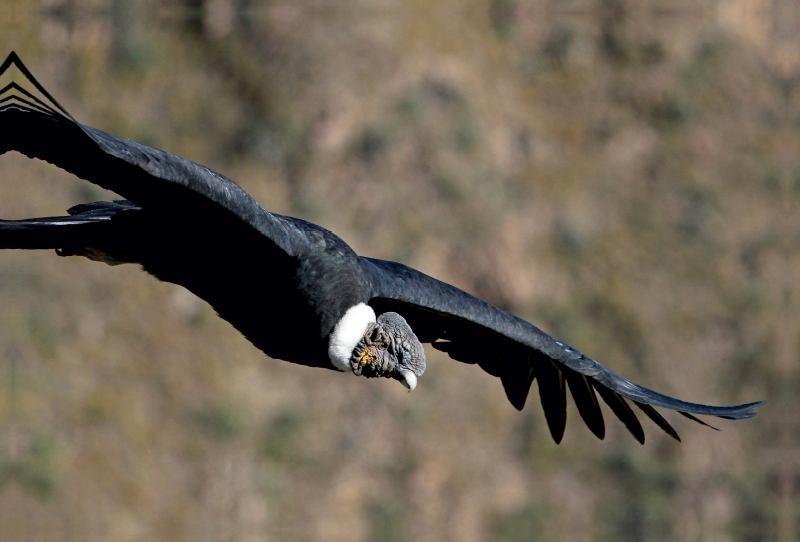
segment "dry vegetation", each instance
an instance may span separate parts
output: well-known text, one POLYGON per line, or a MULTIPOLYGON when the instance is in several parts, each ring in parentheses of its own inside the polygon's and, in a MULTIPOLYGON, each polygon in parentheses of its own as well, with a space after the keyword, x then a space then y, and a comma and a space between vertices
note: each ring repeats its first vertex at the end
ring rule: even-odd
MULTIPOLYGON (((47 88, 82 122, 185 156, 232 177, 269 210, 310 219, 338 233, 361 254, 402 261, 514 311, 636 381, 687 399, 718 404, 769 399, 759 418, 710 431, 669 414, 685 442, 677 444, 648 424, 648 443, 642 448, 612 419, 606 441, 596 441, 572 410, 562 445, 552 444, 533 389, 526 411, 514 412, 497 380, 429 350, 429 371, 411 396, 395 383, 367 381, 268 359, 194 296, 127 266, 114 268, 46 253, 0 253, 0 540, 119 541, 317 540, 321 541, 728 540, 796 540, 800 495, 800 343, 800 219, 800 7, 789 0, 414 0, 346 1, 189 0, 184 4, 143 0, 13 0, 0 6, 0 57, 14 47, 47 88)), ((63 172, 13 153, 0 158, 0 217, 61 214, 69 205, 111 196, 63 172)))

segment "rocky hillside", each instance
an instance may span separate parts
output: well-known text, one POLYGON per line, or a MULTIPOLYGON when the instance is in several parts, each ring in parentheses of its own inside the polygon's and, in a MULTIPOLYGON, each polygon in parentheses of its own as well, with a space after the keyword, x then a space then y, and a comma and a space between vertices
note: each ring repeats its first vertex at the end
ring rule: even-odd
MULTIPOLYGON (((720 423, 719 433, 666 413, 684 440, 680 445, 644 420, 647 442, 642 448, 607 411, 608 435, 600 442, 583 426, 571 402, 566 437, 557 447, 549 437, 535 387, 522 414, 509 405, 498 380, 429 349, 429 369, 412 395, 395 382, 376 382, 270 360, 187 291, 151 278, 132 265, 115 267, 43 253, 0 253, 0 539, 79 541, 291 541, 764 540, 796 540, 800 499, 800 213, 800 8, 788 0, 684 0, 185 0, 14 0, 0 9, 0 57, 14 48, 55 97, 80 121, 190 158, 235 179, 268 210, 305 218, 335 231, 361 254, 404 262, 520 315, 635 381, 688 400, 722 405, 764 399, 770 402, 753 421, 720 423)), ((0 217, 60 214, 72 204, 115 197, 51 166, 11 153, 0 158, 0 217)))

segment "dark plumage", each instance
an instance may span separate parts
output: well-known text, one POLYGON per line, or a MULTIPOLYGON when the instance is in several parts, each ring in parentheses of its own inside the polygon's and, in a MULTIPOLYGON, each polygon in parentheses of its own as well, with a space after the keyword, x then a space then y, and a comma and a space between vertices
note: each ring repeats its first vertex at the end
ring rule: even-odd
POLYGON ((458 361, 475 364, 500 379, 512 405, 521 410, 535 378, 548 425, 556 443, 564 436, 569 388, 582 418, 598 439, 606 435, 598 394, 639 442, 644 442, 644 432, 627 399, 635 404, 662 429, 677 439, 677 433, 652 406, 675 410, 691 418, 696 414, 735 419, 751 418, 762 402, 721 408, 684 402, 636 385, 521 319, 460 290, 399 263, 359 257, 344 241, 325 229, 300 219, 268 213, 234 182, 189 160, 77 123, 33 78, 13 52, 0 67, 0 75, 14 63, 43 97, 12 83, 0 90, 0 154, 13 150, 48 162, 123 196, 125 201, 79 205, 69 210, 70 216, 0 222, 0 248, 57 249, 62 256, 79 255, 112 264, 135 262, 160 280, 179 284, 210 303, 216 311, 269 356, 300 364, 334 369, 327 347, 335 329, 349 308, 368 303, 386 326, 387 342, 376 331, 374 344, 398 356, 377 359, 366 373, 397 378, 399 369, 421 377, 425 357, 415 345, 426 342, 458 361), (412 331, 398 335, 402 319, 412 331))

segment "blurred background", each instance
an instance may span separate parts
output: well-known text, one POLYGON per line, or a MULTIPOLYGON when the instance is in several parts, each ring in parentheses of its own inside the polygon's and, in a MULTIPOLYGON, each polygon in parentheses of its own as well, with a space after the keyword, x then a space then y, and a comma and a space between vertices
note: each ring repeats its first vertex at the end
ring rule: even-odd
MULTIPOLYGON (((0 538, 4 541, 288 541, 797 540, 800 505, 800 214, 800 4, 793 0, 88 0, 3 0, 0 10, 0 57, 14 49, 47 89, 81 122, 190 158, 234 179, 269 210, 310 220, 336 232, 361 254, 403 262, 514 312, 637 382, 687 400, 717 404, 769 400, 756 419, 737 423, 718 420, 719 433, 666 412, 684 441, 677 444, 644 418, 647 445, 637 444, 606 409, 608 435, 598 442, 580 420, 570 398, 567 434, 558 447, 550 439, 534 385, 523 413, 510 407, 499 380, 428 348, 429 368, 413 395, 393 381, 370 381, 268 359, 192 293, 149 277, 133 265, 113 267, 45 252, 0 253, 0 538)), ((59 214, 75 203, 115 197, 50 165, 10 153, 0 158, 0 217, 13 218, 59 214)))

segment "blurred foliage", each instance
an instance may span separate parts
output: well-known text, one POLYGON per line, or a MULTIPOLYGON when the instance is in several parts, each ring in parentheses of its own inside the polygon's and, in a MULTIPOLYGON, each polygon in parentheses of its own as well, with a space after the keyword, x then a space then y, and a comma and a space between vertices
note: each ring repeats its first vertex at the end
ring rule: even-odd
POLYGON ((59 441, 54 435, 37 434, 33 438, 26 455, 22 460, 14 461, 10 460, 4 461, 0 467, 0 486, 13 482, 17 482, 23 487, 29 490, 37 497, 41 499, 49 498, 54 495, 61 474, 59 456, 59 441))
POLYGON ((297 460, 297 456, 300 452, 297 446, 296 440, 298 431, 300 428, 301 422, 298 416, 292 413, 282 413, 274 418, 270 423, 264 435, 261 451, 264 456, 275 461, 288 461, 297 460))
MULTIPOLYGON (((597 442, 571 407, 565 441, 558 447, 549 438, 535 385, 522 414, 509 406, 499 381, 429 349, 429 369, 412 395, 393 382, 374 382, 268 359, 194 296, 128 266, 114 267, 37 252, 0 254, 0 540, 309 540, 340 541, 617 540, 797 540, 800 508, 800 310, 798 306, 800 157, 800 38, 797 3, 748 0, 461 0, 354 2, 231 0, 152 1, 148 0, 11 0, 0 5, 0 55, 14 48, 49 91, 80 121, 187 157, 235 179, 268 210, 312 220, 336 232, 360 254, 405 262, 532 321, 634 381, 689 400, 720 404, 769 399, 758 418, 712 431, 667 413, 684 440, 679 445, 644 420, 648 443, 641 448, 606 410, 607 437, 597 442)), ((0 217, 60 215, 72 204, 115 196, 43 163, 11 153, 0 159, 0 217)))
POLYGON ((495 520, 495 539, 504 542, 525 542, 530 540, 536 533, 540 532, 542 525, 539 512, 534 506, 526 506, 518 510, 502 515, 495 520))
POLYGON ((366 508, 370 533, 366 539, 372 542, 400 542, 407 539, 404 533, 404 523, 407 519, 402 512, 399 504, 392 502, 374 502, 367 504, 366 508))
POLYGON ((205 433, 213 438, 221 441, 230 440, 240 435, 244 429, 244 423, 239 412, 231 405, 224 404, 220 405, 212 405, 200 411, 195 414, 195 419, 205 433))

